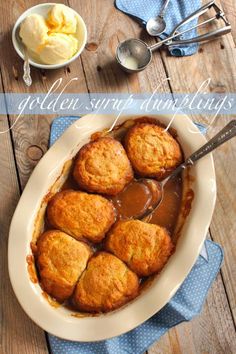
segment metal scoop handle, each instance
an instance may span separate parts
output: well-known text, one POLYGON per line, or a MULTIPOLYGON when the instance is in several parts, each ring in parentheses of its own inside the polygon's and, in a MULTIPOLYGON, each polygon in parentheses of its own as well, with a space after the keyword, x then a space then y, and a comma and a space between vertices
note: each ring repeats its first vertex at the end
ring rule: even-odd
POLYGON ((203 25, 216 19, 221 19, 224 21, 225 25, 229 25, 229 23, 225 16, 224 12, 215 4, 215 0, 213 0, 208 3, 204 5, 200 8, 191 14, 176 26, 170 34, 170 36, 174 35, 177 33, 179 33, 179 29, 184 25, 185 25, 193 20, 193 19, 198 18, 208 11, 209 9, 214 8, 216 14, 215 15, 215 16, 209 19, 194 26, 193 28, 196 28, 203 25))
MULTIPOLYGON (((231 26, 230 24, 222 28, 218 29, 217 29, 208 33, 189 39, 183 40, 172 40, 175 38, 180 36, 179 32, 175 34, 149 47, 150 51, 154 51, 158 49, 163 45, 170 46, 179 45, 183 45, 193 43, 209 41, 217 38, 218 37, 222 36, 231 32, 231 26)), ((195 26, 189 29, 182 32, 180 33, 183 34, 193 30, 194 29, 203 24, 199 24, 199 26, 195 26)), ((206 21, 203 23, 208 22, 210 21, 206 21)))
MULTIPOLYGON (((176 26, 170 34, 170 36, 171 36, 177 33, 180 27, 190 22, 196 18, 198 18, 209 10, 213 5, 216 10, 215 5, 215 0, 212 0, 198 9, 192 13, 187 17, 179 23, 176 26)), ((216 12, 221 12, 217 5, 217 9, 216 12)))
MULTIPOLYGON (((215 0, 213 0, 203 6, 188 17, 179 24, 177 25, 173 31, 170 36, 172 36, 178 34, 178 29, 183 25, 184 25, 195 18, 200 16, 210 9, 212 7, 213 7, 216 13, 216 15, 198 24, 190 29, 191 30, 197 28, 213 21, 216 20, 222 19, 225 23, 225 27, 220 28, 210 32, 190 39, 182 40, 174 40, 173 43, 168 44, 170 45, 182 45, 199 42, 203 42, 211 40, 213 40, 218 37, 222 36, 230 32, 231 32, 231 26, 227 19, 226 19, 223 11, 215 4, 215 0)), ((185 32, 179 33, 179 35, 180 35, 187 32, 183 31, 185 32)))
POLYGON ((193 13, 180 23, 179 23, 168 37, 161 41, 149 47, 150 50, 153 51, 160 48, 163 45, 170 46, 179 45, 183 45, 193 43, 209 41, 221 36, 225 35, 231 31, 231 26, 225 17, 223 11, 216 5, 214 0, 212 0, 207 4, 203 6, 199 9, 193 13), (205 34, 189 39, 183 40, 175 39, 184 34, 202 26, 215 20, 219 20, 220 19, 224 20, 225 26, 205 34), (179 28, 195 18, 200 16, 210 9, 213 6, 216 12, 216 15, 186 30, 178 32, 179 28))
POLYGON ((231 26, 229 25, 227 26, 210 32, 202 35, 200 35, 191 39, 181 40, 176 40, 169 44, 165 44, 169 46, 174 45, 183 45, 192 43, 203 42, 213 40, 217 38, 227 34, 231 32, 231 26))

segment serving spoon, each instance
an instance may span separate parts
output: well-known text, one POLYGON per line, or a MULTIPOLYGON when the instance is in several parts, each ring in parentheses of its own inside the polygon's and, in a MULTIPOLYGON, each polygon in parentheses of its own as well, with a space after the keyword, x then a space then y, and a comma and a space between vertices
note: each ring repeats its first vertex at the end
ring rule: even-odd
POLYGON ((22 51, 24 56, 23 73, 23 80, 26 85, 26 86, 30 87, 32 84, 31 72, 29 60, 29 56, 28 51, 19 34, 20 30, 20 25, 17 27, 16 32, 16 38, 18 42, 19 43, 20 43, 22 47, 22 51))
MULTIPOLYGON (((141 212, 128 218, 141 219, 145 218, 146 221, 150 219, 152 215, 156 210, 162 201, 163 199, 165 186, 169 180, 176 176, 189 166, 193 166, 196 162, 208 154, 227 141, 236 136, 236 120, 232 120, 216 135, 200 148, 191 155, 181 164, 166 178, 160 182, 150 178, 144 178, 136 179, 133 183, 149 186, 155 194, 155 198, 149 198, 147 202, 141 212)), ((129 188, 129 184, 126 188, 125 193, 130 188, 133 188, 133 185, 129 188)))
POLYGON ((166 23, 164 19, 164 15, 165 13, 170 0, 165 0, 161 10, 158 16, 151 18, 147 21, 146 28, 147 31, 149 35, 153 36, 157 36, 161 34, 165 31, 166 27, 166 23))

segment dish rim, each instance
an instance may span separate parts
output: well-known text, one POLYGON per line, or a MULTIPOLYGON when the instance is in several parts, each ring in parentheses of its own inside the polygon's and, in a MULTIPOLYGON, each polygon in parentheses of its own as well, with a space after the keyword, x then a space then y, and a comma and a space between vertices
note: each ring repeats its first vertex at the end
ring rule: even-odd
MULTIPOLYGON (((67 340, 89 342, 108 339, 126 333, 144 322, 160 310, 172 298, 191 270, 200 252, 208 230, 214 209, 216 197, 216 186, 214 165, 211 153, 200 161, 193 169, 196 178, 195 189, 201 193, 195 196, 191 212, 185 223, 183 231, 177 244, 176 250, 159 276, 145 292, 126 305, 112 312, 95 317, 76 318, 68 314, 68 310, 60 308, 56 309, 51 306, 45 298, 41 295, 42 291, 39 284, 33 284, 29 277, 27 267, 26 258, 30 253, 30 244, 35 218, 42 200, 60 173, 65 162, 73 156, 93 132, 100 131, 110 126, 107 122, 113 122, 114 116, 108 115, 105 123, 104 115, 90 114, 84 116, 73 123, 46 153, 35 168, 28 182, 16 208, 10 227, 8 249, 8 264, 11 283, 17 298, 24 310, 33 321, 46 331, 54 335, 67 340), (201 219, 196 226, 194 220, 195 216, 201 219), (204 181, 198 177, 204 173, 204 181), (155 293, 159 293, 159 300, 156 299, 155 293), (28 218, 27 209, 32 217, 28 218), (60 158, 55 159, 55 155, 60 158)), ((187 142, 182 141, 181 145, 185 153, 189 153, 202 145, 206 140, 188 116, 182 115, 183 123, 182 127, 177 127, 179 139, 187 136, 187 142), (190 139, 188 128, 196 135, 197 139, 190 139)), ((120 122, 137 118, 144 115, 121 116, 120 122)), ((162 122, 167 123, 171 118, 167 116, 152 116, 162 122)), ((179 124, 175 120, 174 127, 179 124)))

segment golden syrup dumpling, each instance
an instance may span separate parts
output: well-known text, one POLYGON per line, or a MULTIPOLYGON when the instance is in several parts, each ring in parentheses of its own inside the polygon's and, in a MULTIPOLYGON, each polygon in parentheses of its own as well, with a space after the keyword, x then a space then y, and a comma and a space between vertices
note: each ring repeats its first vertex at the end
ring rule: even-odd
POLYGON ((74 290, 74 288, 79 278, 86 267, 89 258, 91 257, 92 251, 88 245, 82 242, 76 240, 63 232, 55 230, 45 232, 41 235, 37 243, 37 263, 39 271, 42 288, 50 295, 60 302, 63 302, 71 296, 74 290))

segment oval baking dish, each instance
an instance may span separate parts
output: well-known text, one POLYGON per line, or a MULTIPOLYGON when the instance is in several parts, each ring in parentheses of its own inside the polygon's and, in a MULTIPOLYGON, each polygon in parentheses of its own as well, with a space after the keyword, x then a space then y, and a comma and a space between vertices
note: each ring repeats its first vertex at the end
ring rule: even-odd
MULTIPOLYGON (((89 141, 91 134, 110 127, 116 117, 92 114, 81 118, 70 126, 67 130, 49 150, 35 168, 21 197, 13 217, 10 229, 8 254, 10 279, 15 293, 22 307, 31 319, 46 331, 64 339, 78 341, 96 341, 110 338, 124 333, 136 327, 155 314, 170 300, 189 273, 199 254, 209 227, 215 204, 216 192, 215 174, 212 156, 208 155, 196 164, 191 170, 194 181, 193 187, 195 196, 189 216, 186 220, 177 243, 176 250, 165 267, 148 288, 136 299, 124 306, 112 312, 92 317, 80 317, 72 315, 72 311, 64 307, 52 307, 43 294, 40 285, 31 281, 26 260, 31 253, 30 245, 35 228, 38 214, 44 199, 56 181, 60 180, 65 163, 73 158, 80 148, 89 141)), ((177 130, 179 142, 186 156, 205 143, 205 139, 194 124, 186 115, 175 117, 172 127, 177 130)), ((151 116, 166 125, 170 122, 171 117, 165 116, 151 116)), ((119 121, 120 124, 128 119, 135 119, 139 116, 122 116, 119 121)))

